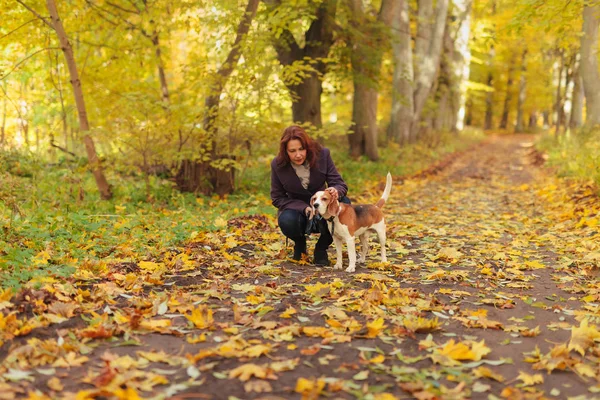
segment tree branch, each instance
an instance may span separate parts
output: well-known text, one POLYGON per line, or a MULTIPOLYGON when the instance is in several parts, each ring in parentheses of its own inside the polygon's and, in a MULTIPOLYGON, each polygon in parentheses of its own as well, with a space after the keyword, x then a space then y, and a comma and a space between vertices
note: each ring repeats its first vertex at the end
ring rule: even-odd
POLYGON ((1 40, 18 30, 24 26, 34 21, 36 21, 40 18, 35 17, 37 18, 31 19, 33 20, 28 21, 16 28, 2 36, 0 36, 0 40, 1 40))
POLYGON ((48 47, 50 48, 45 48, 37 51, 28 56, 24 59, 20 61, 5 75, 0 77, 0 80, 3 80, 15 70, 22 64, 29 59, 39 53, 48 50, 61 50, 61 48, 59 47, 48 47))
POLYGON ((27 5, 21 0, 16 0, 17 2, 27 9, 38 18, 44 22, 47 25, 54 30, 54 26, 44 17, 41 15, 36 11, 27 5))

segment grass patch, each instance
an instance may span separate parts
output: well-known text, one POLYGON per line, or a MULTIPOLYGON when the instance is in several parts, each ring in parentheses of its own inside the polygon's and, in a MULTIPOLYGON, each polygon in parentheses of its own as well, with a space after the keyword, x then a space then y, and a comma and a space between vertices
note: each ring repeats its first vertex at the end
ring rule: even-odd
MULTIPOLYGON (((238 174, 237 192, 222 199, 177 192, 170 181, 154 177, 150 179, 151 202, 147 201, 144 179, 134 174, 119 174, 115 171, 107 170, 107 177, 114 186, 114 200, 100 201, 93 178, 87 171, 83 162, 64 162, 49 166, 35 157, 12 152, 0 154, 0 203, 0 278, 2 287, 18 287, 30 281, 40 281, 47 277, 59 278, 71 275, 81 264, 91 269, 118 262, 133 262, 156 259, 169 249, 178 246, 202 232, 209 232, 222 228, 228 219, 249 214, 265 214, 275 217, 275 209, 270 202, 270 162, 276 151, 275 144, 272 149, 261 149, 250 159, 243 162, 244 167, 238 174)), ((372 162, 365 159, 352 160, 347 154, 346 137, 328 139, 325 145, 330 148, 337 166, 350 187, 350 196, 356 196, 383 179, 389 170, 394 176, 409 176, 425 168, 451 152, 464 149, 482 139, 482 135, 475 131, 467 131, 459 137, 446 135, 435 148, 422 143, 404 148, 391 144, 380 150, 380 161, 372 162)))
POLYGON ((600 130, 583 129, 562 135, 557 138, 551 132, 547 132, 541 135, 536 146, 540 149, 548 154, 548 164, 556 169, 558 175, 562 177, 569 177, 588 182, 592 182, 596 187, 600 187, 600 130))

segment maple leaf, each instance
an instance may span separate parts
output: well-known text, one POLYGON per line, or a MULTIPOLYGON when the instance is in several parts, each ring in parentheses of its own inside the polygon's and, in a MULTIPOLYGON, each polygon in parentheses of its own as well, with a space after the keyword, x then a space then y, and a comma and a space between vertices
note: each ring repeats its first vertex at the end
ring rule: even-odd
POLYGON ((417 333, 424 333, 433 331, 438 330, 441 328, 438 318, 431 319, 427 319, 422 317, 416 317, 412 316, 403 319, 402 324, 407 330, 417 333))
POLYGON ((449 247, 448 247, 441 248, 436 257, 436 259, 443 259, 454 263, 455 262, 459 260, 463 257, 463 254, 455 248, 449 247))
POLYGON ((320 394, 323 390, 326 384, 325 380, 321 378, 317 379, 308 379, 301 377, 297 379, 295 390, 296 392, 302 394, 302 399, 314 399, 318 398, 320 394))
POLYGON ((263 379, 277 379, 268 368, 254 364, 250 363, 249 364, 245 364, 233 369, 229 373, 229 379, 236 378, 244 382, 248 381, 252 377, 263 379))
POLYGON ((197 308, 193 309, 191 315, 185 315, 185 318, 192 322, 196 328, 201 329, 205 329, 212 328, 214 322, 213 318, 213 314, 212 310, 208 308, 205 304, 197 308))
POLYGON ((520 372, 517 378, 518 379, 522 381, 524 386, 530 386, 543 383, 544 381, 543 376, 540 374, 530 375, 524 372, 520 371, 520 372))
POLYGON ((375 320, 367 323, 366 326, 368 330, 366 337, 370 338, 374 338, 379 335, 379 334, 385 327, 383 318, 379 318, 375 320))
POLYGON ((571 333, 571 338, 568 345, 568 350, 575 350, 583 356, 588 348, 592 347, 595 340, 600 339, 600 333, 597 329, 595 325, 589 325, 589 320, 586 318, 580 322, 580 327, 573 327, 571 333))
POLYGON ((248 382, 244 384, 244 388, 245 392, 249 392, 262 393, 272 392, 272 388, 270 383, 268 381, 260 380, 254 380, 248 382))
POLYGON ((486 367, 482 366, 479 367, 473 370, 474 375, 477 377, 481 377, 486 378, 493 379, 499 382, 503 382, 505 379, 503 376, 495 373, 490 369, 486 367))
POLYGON ((483 339, 481 342, 469 342, 465 343, 461 342, 456 343, 452 338, 440 349, 435 349, 431 357, 433 361, 440 364, 449 366, 456 365, 460 365, 460 361, 470 360, 475 361, 479 361, 484 356, 490 353, 492 351, 486 346, 483 339))

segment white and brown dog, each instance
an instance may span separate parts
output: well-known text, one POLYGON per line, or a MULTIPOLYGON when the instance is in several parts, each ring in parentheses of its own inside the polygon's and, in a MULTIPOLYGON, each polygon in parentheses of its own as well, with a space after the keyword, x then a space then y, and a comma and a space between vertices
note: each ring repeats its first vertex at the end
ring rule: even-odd
POLYGON ((382 196, 375 205, 351 205, 339 202, 337 191, 329 189, 315 193, 311 199, 311 205, 321 216, 327 220, 329 229, 336 245, 337 261, 333 269, 342 269, 342 240, 346 242, 348 250, 349 265, 345 272, 355 272, 356 262, 364 264, 368 250, 368 241, 367 232, 374 229, 377 233, 381 247, 381 256, 382 262, 387 262, 385 245, 386 241, 386 227, 382 210, 390 194, 392 183, 391 173, 387 172, 386 185, 382 196), (360 257, 356 259, 355 239, 357 235, 360 239, 362 247, 360 257))

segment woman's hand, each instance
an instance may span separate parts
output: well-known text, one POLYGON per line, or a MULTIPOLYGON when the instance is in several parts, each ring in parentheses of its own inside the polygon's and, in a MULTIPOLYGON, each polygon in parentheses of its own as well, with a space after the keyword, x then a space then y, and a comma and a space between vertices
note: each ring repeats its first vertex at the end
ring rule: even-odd
POLYGON ((334 201, 339 199, 339 194, 337 189, 333 187, 330 187, 325 190, 332 196, 332 200, 334 201))
POLYGON ((315 214, 315 209, 309 206, 305 208, 305 214, 309 220, 312 220, 315 214))

